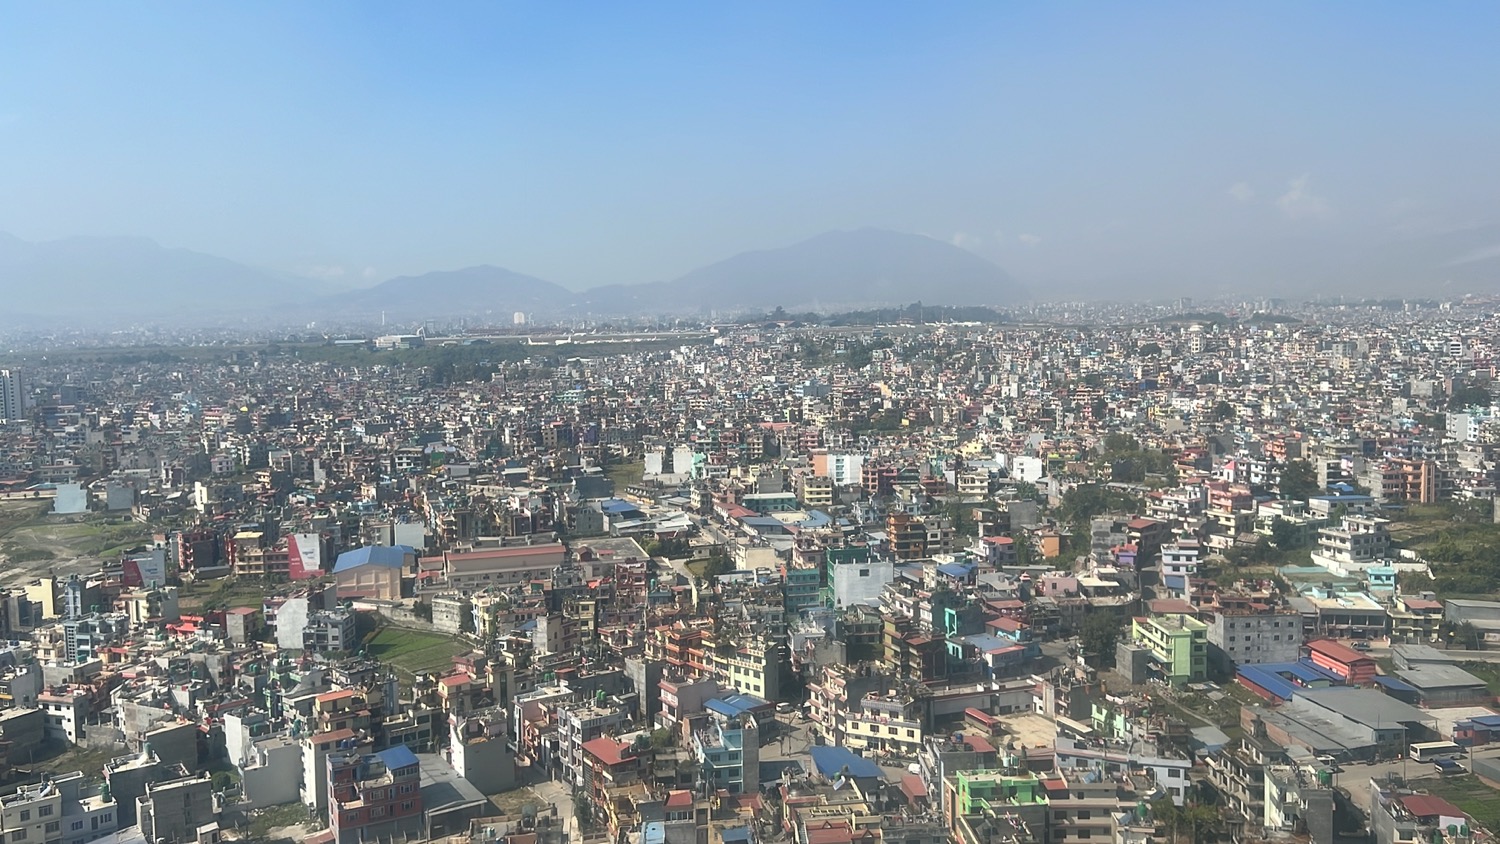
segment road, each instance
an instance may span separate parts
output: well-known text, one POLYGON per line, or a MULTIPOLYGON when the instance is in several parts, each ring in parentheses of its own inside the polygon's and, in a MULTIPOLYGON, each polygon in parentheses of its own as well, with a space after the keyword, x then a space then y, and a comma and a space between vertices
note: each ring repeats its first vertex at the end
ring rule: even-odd
MULTIPOLYGON (((1351 763, 1342 763, 1340 771, 1335 774, 1335 785, 1344 788, 1357 795, 1366 790, 1371 779, 1382 780, 1391 774, 1410 780, 1433 778, 1437 776, 1433 764, 1415 762, 1408 758, 1371 764, 1351 763)), ((1483 747, 1474 750, 1473 758, 1500 758, 1500 747, 1483 747)), ((1467 750, 1460 761, 1467 770, 1470 766, 1470 755, 1467 750)))

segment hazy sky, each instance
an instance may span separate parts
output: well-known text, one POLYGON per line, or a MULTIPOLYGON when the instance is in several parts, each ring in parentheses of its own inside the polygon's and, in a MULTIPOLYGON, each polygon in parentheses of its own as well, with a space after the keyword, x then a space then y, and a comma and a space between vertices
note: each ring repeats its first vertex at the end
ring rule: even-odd
POLYGON ((830 229, 874 226, 931 234, 993 258, 1035 289, 1097 291, 1125 283, 1210 293, 1265 276, 1268 289, 1387 273, 1370 285, 1482 278, 1500 269, 1500 6, 1484 3, 812 3, 334 3, 61 3, 0 1, 0 229, 34 241, 78 234, 130 234, 262 265, 363 285, 398 274, 492 262, 576 288, 664 279, 741 250, 783 245, 830 229))

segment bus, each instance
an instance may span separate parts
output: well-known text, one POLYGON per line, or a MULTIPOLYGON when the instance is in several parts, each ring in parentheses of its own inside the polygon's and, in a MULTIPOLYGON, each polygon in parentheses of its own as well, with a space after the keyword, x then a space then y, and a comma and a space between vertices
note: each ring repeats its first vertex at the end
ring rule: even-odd
POLYGON ((1414 743, 1409 746, 1410 758, 1417 762, 1434 762, 1439 759, 1457 759, 1463 757, 1463 749, 1454 742, 1438 742, 1414 743))

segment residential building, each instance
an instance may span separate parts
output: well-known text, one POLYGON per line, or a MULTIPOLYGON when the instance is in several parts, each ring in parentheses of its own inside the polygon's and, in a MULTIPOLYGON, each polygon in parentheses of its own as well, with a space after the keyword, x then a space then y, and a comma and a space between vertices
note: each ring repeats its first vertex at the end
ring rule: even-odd
POLYGON ((1134 643, 1149 650, 1153 663, 1152 676, 1173 686, 1205 680, 1207 670, 1207 637, 1208 625, 1188 615, 1174 614, 1162 616, 1137 617, 1132 621, 1131 638, 1134 643))

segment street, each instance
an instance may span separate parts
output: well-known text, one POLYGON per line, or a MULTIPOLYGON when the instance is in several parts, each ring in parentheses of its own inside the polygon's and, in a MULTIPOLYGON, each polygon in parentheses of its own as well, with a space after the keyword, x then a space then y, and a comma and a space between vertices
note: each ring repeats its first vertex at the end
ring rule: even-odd
MULTIPOLYGON (((1352 763, 1340 763, 1341 770, 1335 774, 1334 785, 1347 789, 1356 796, 1367 790, 1369 780, 1374 779, 1382 780, 1392 774, 1410 780, 1433 778, 1437 776, 1433 763, 1420 763, 1407 758, 1370 764, 1352 763)), ((1500 758, 1500 747, 1482 747, 1473 750, 1473 758, 1500 758)), ((1459 760, 1467 771, 1470 767, 1470 751, 1466 750, 1463 757, 1459 760)))

